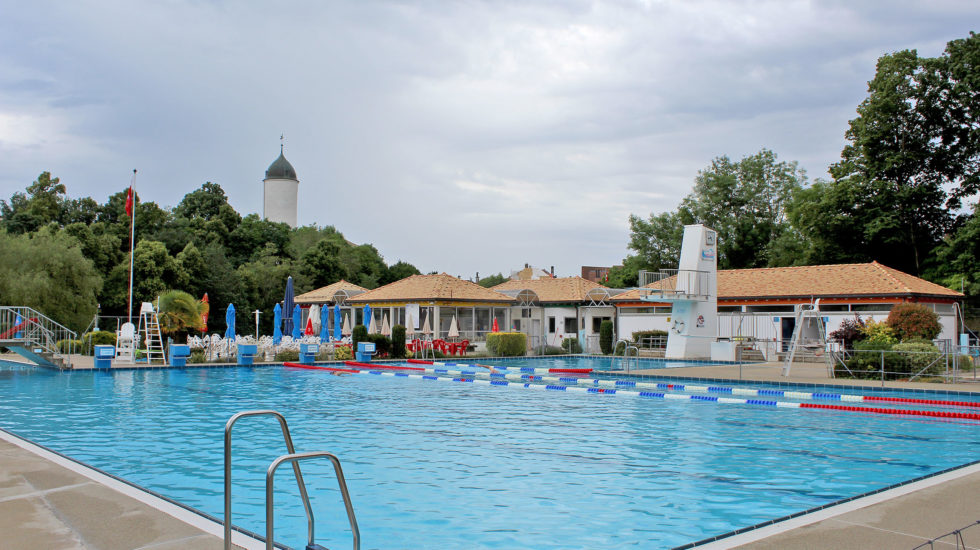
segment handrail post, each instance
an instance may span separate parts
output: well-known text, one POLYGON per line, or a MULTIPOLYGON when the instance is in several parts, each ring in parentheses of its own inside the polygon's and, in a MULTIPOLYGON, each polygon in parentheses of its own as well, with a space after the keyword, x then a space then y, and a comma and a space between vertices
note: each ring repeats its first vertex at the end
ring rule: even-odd
MULTIPOLYGON (((315 458, 327 458, 333 465, 353 535, 353 550, 360 550, 359 531, 351 500, 339 459, 334 454, 327 452, 306 452, 304 453, 291 453, 277 458, 268 467, 266 477, 266 550, 274 550, 274 476, 277 469, 283 462, 291 462, 296 469, 299 461, 315 458)), ((311 537, 309 541, 309 546, 313 546, 314 542, 311 532, 311 537)))
MULTIPOLYGON (((231 515, 232 511, 231 496, 231 429, 239 419, 252 416, 269 415, 274 416, 279 422, 289 455, 296 454, 285 418, 278 411, 268 410, 254 410, 236 413, 226 423, 224 437, 224 549, 231 550, 231 515)), ((293 469, 308 520, 308 533, 310 544, 314 539, 314 520, 312 508, 310 504, 304 481, 298 463, 294 462, 293 469)))

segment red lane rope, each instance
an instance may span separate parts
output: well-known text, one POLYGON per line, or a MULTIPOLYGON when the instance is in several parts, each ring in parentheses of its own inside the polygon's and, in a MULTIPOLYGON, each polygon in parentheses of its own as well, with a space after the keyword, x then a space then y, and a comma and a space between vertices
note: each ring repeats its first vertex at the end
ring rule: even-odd
POLYGON ((297 368, 316 370, 322 370, 334 372, 357 373, 361 371, 349 369, 342 369, 323 366, 306 365, 297 363, 284 362, 284 366, 288 367, 297 368))
POLYGON ((424 360, 412 359, 407 359, 408 364, 409 363, 416 364, 425 364, 432 365, 433 361, 424 360))
POLYGON ((959 401, 936 400, 911 398, 888 397, 878 396, 864 396, 865 401, 893 402, 898 403, 925 404, 930 405, 953 406, 980 408, 980 403, 959 401))
POLYGON ((853 412, 860 412, 876 414, 906 415, 945 418, 951 418, 975 420, 980 420, 980 414, 972 413, 965 413, 942 411, 922 411, 903 409, 889 409, 822 404, 808 403, 801 403, 800 408, 839 410, 853 412))
POLYGON ((426 369, 419 367, 406 367, 389 365, 375 364, 351 361, 345 361, 345 365, 364 368, 375 370, 400 370, 423 371, 426 369))
POLYGON ((549 373, 566 373, 587 374, 593 372, 593 369, 589 368, 555 368, 551 369, 547 369, 549 373))

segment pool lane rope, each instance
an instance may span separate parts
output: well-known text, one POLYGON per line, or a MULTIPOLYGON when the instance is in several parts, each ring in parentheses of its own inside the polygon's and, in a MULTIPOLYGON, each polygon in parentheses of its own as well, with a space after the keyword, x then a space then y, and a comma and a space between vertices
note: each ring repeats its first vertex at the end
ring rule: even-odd
MULTIPOLYGON (((624 380, 566 377, 536 376, 532 378, 505 373, 504 377, 509 380, 528 379, 567 384, 588 385, 604 387, 634 387, 640 389, 682 391, 693 393, 709 393, 761 397, 781 397, 800 400, 824 400, 861 403, 861 402, 893 403, 953 407, 980 408, 980 403, 959 401, 844 394, 824 392, 806 392, 766 389, 739 388, 726 386, 707 386, 686 384, 639 382, 624 380)), ((502 367, 474 364, 463 364, 431 362, 433 366, 477 367, 485 369, 508 370, 520 370, 520 372, 554 372, 556 369, 502 367)), ((454 375, 486 375, 482 371, 478 371, 432 368, 425 371, 441 374, 454 375)), ((491 377, 500 376, 491 373, 491 377)), ((564 372, 565 368, 557 371, 564 372)))
POLYGON ((328 371, 332 373, 387 376, 446 382, 468 383, 501 387, 517 388, 542 391, 560 391, 570 393, 581 393, 628 397, 638 397, 685 401, 710 402, 722 404, 734 404, 781 408, 792 408, 834 410, 863 413, 971 420, 980 421, 980 414, 943 411, 927 411, 903 409, 892 409, 809 403, 799 403, 773 400, 732 398, 704 395, 689 395, 663 392, 627 390, 615 388, 569 386, 553 384, 541 384, 526 382, 514 382, 498 379, 490 379, 468 375, 439 376, 432 374, 422 374, 412 367, 377 369, 368 370, 368 363, 345 362, 348 367, 360 367, 366 370, 343 369, 321 366, 312 366, 286 362, 284 366, 289 367, 328 371))

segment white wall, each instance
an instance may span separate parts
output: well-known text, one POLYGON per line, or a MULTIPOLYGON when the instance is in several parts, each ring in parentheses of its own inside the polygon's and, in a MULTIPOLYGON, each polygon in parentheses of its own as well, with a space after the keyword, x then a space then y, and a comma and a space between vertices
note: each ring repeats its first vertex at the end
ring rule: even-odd
POLYGON ((270 221, 284 223, 295 229, 297 223, 298 193, 298 182, 294 180, 282 179, 266 179, 264 183, 264 193, 263 216, 270 221))

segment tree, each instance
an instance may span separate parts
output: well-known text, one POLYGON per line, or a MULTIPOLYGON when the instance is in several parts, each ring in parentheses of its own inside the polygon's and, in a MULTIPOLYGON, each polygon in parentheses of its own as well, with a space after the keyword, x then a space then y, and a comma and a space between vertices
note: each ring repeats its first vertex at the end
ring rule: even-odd
POLYGON ((0 295, 7 304, 29 306, 76 331, 84 330, 97 311, 98 302, 97 297, 102 286, 102 281, 91 261, 85 258, 76 239, 64 233, 46 230, 29 235, 12 235, 0 230, 0 295))
POLYGON ((631 261, 629 257, 624 260, 624 267, 628 265, 632 268, 656 271, 663 269, 675 268, 679 258, 684 224, 677 212, 665 212, 657 215, 651 214, 647 222, 633 214, 629 216, 630 232, 630 239, 628 247, 632 250, 637 252, 636 260, 631 261))
POLYGON ((340 260, 341 250, 336 243, 326 239, 320 241, 313 247, 307 250, 301 261, 301 268, 314 289, 336 282, 348 275, 340 260))
POLYGON ((49 223, 58 222, 61 218, 65 200, 66 186, 60 183, 60 178, 51 178, 50 172, 42 172, 34 182, 26 188, 26 193, 14 193, 9 204, 5 201, 0 201, 0 215, 2 215, 2 227, 11 233, 27 233, 32 232, 49 223))
POLYGON ((479 285, 485 288, 491 288, 505 282, 510 279, 499 273, 498 274, 492 275, 485 277, 481 278, 478 282, 479 285))
POLYGON ((388 267, 386 272, 380 283, 382 285, 388 284, 411 276, 421 274, 419 270, 413 265, 409 263, 401 261, 398 262, 388 267))
POLYGON ((947 236, 935 252, 926 276, 931 280, 937 281, 951 289, 964 292, 969 303, 976 308, 980 303, 980 244, 980 205, 974 205, 973 214, 962 219, 953 233, 947 236))
POLYGON ((158 302, 159 322, 161 331, 166 334, 184 333, 190 330, 201 330, 205 328, 203 317, 209 310, 209 304, 197 299, 186 292, 177 290, 171 290, 163 293, 160 297, 158 302))

